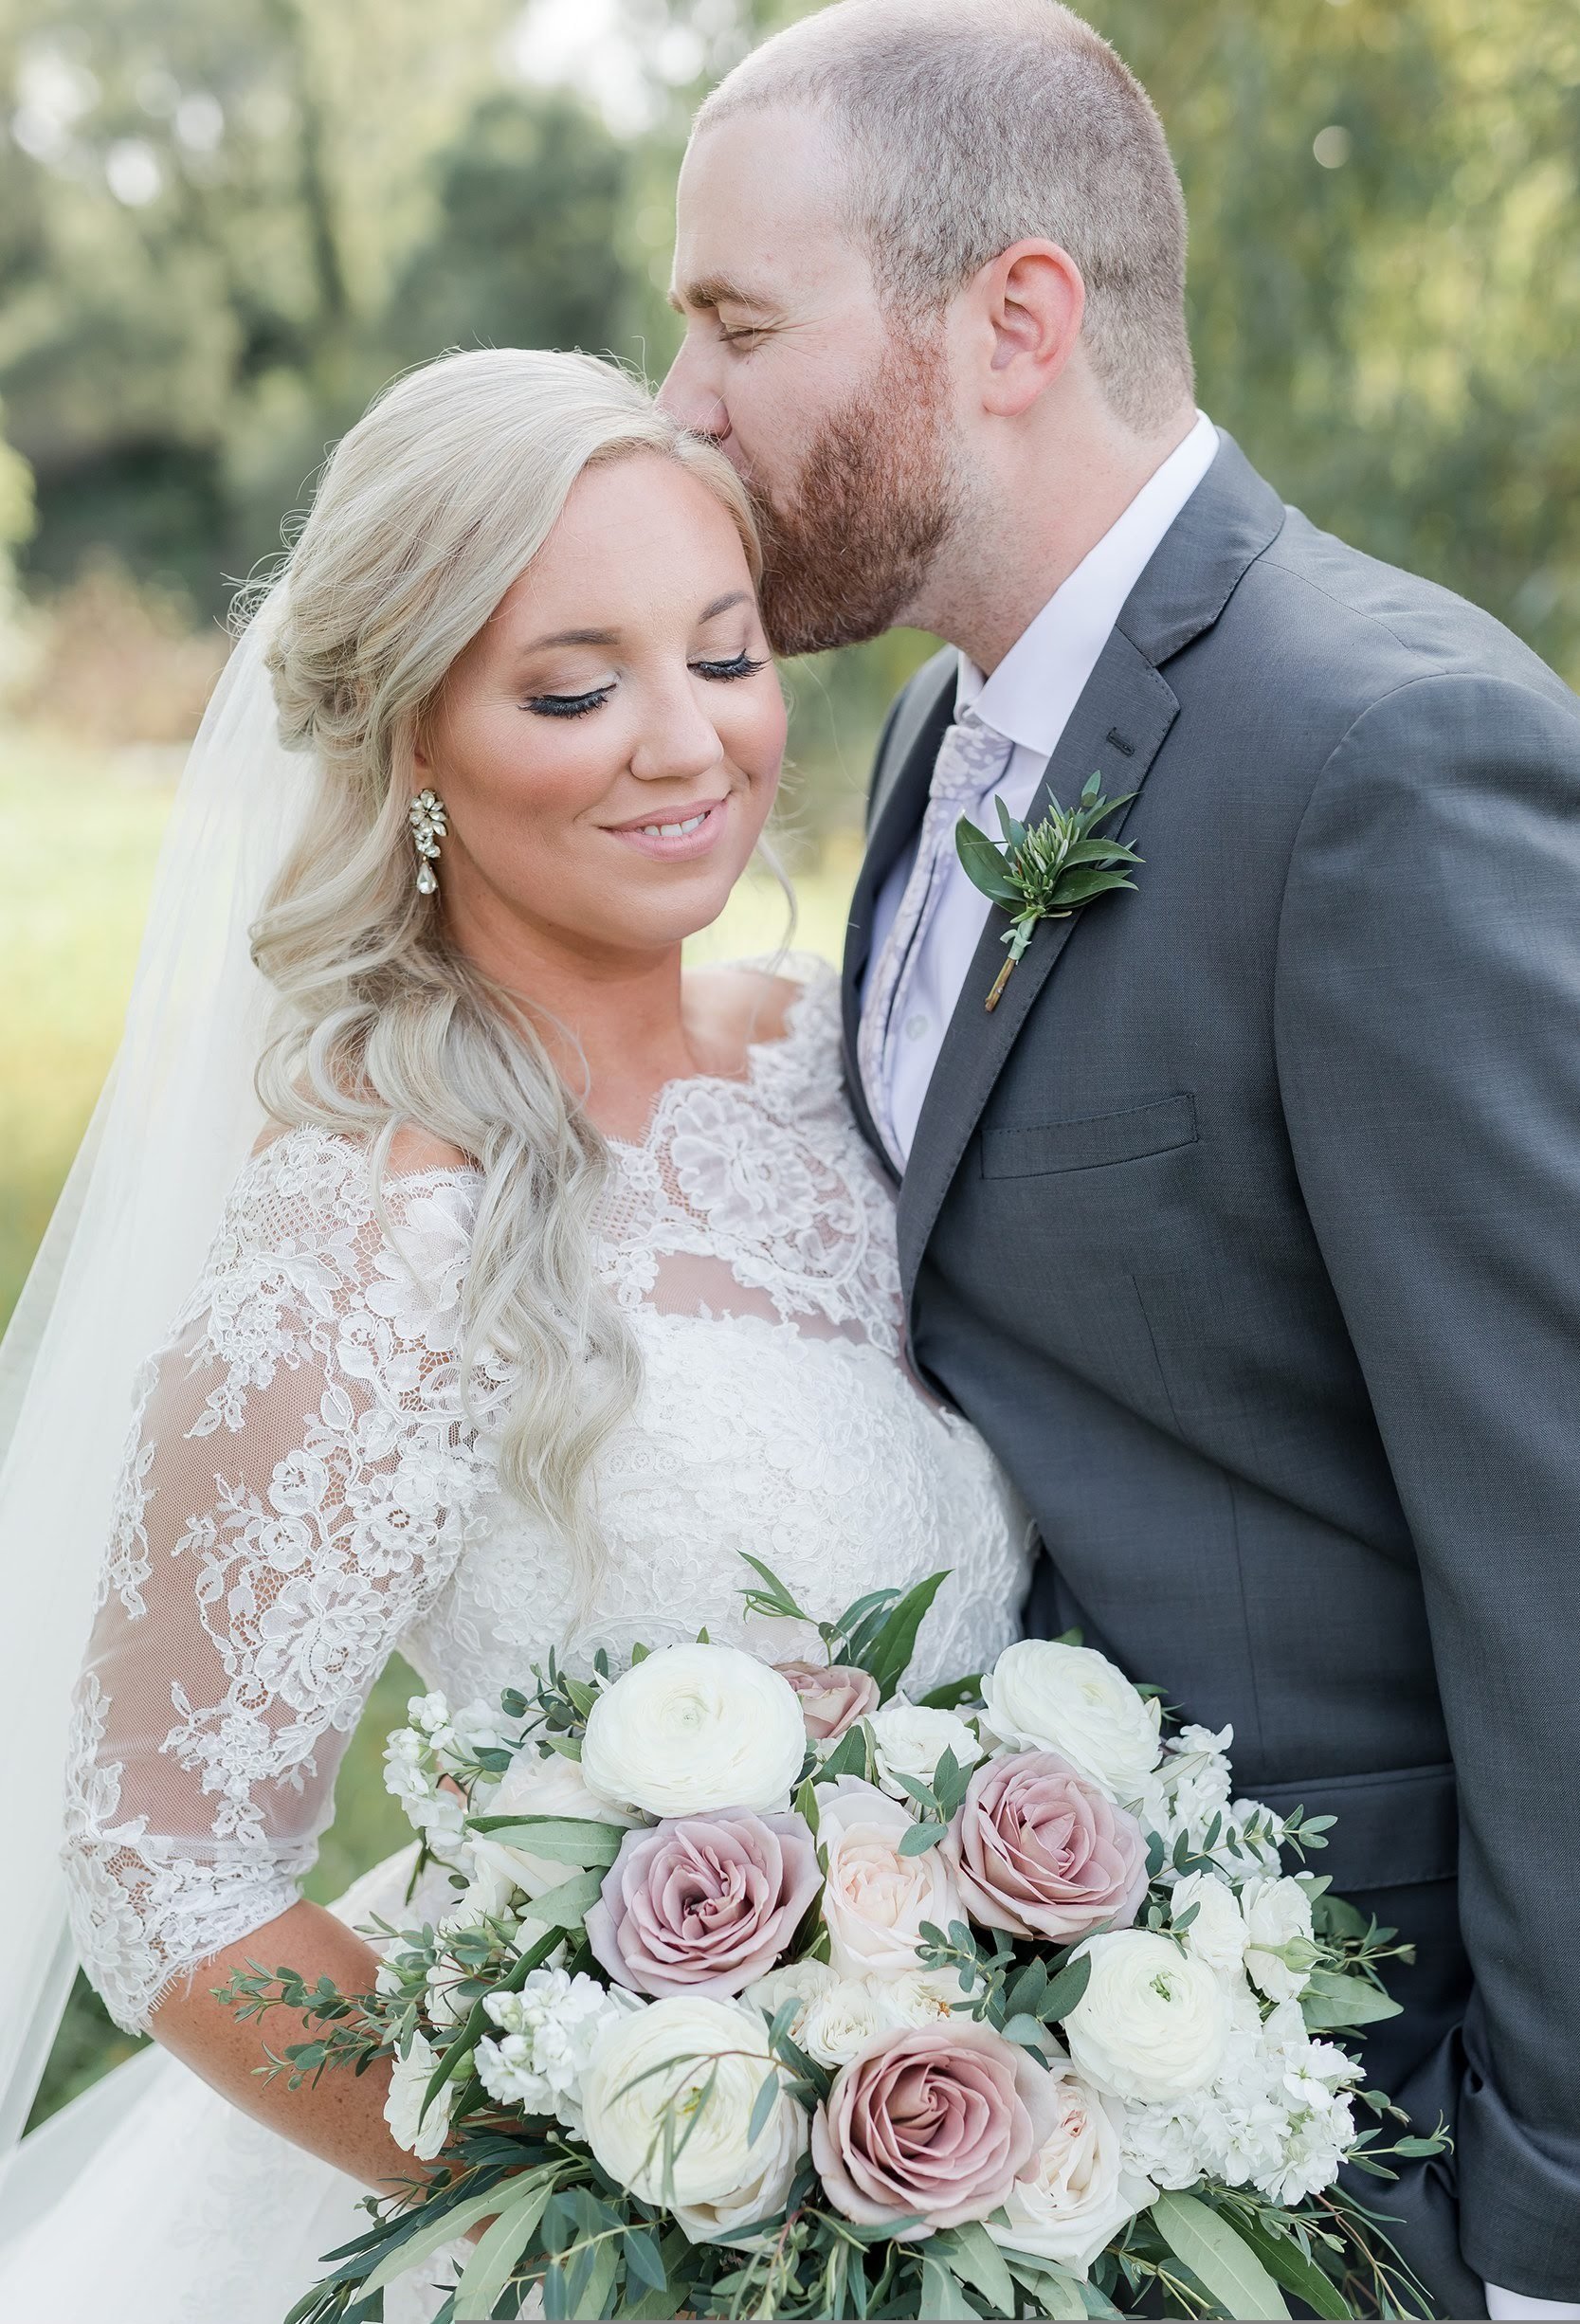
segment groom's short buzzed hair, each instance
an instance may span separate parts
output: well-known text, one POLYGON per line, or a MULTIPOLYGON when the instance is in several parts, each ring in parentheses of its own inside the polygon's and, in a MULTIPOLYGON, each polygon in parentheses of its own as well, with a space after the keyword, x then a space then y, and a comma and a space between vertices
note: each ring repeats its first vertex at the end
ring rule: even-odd
POLYGON ((1055 241, 1078 263, 1088 292, 1082 344, 1111 406, 1143 434, 1166 422, 1191 393, 1193 377, 1184 307, 1186 224, 1183 197, 1162 128, 1147 94, 1108 43, 1058 0, 842 0, 779 33, 744 60, 709 97, 697 118, 699 131, 747 109, 803 105, 827 119, 851 154, 846 208, 850 231, 869 248, 886 297, 902 308, 936 308, 1004 248, 1027 237, 1055 241))

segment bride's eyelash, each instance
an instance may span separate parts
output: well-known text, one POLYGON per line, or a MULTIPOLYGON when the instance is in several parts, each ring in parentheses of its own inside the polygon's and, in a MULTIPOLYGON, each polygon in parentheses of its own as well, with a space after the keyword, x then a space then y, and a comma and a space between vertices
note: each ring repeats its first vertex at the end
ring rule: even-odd
POLYGON ((613 687, 606 686, 579 696, 550 695, 529 698, 523 707, 538 715, 554 717, 577 717, 598 708, 609 699, 613 687))
MULTIPOLYGON (((546 695, 527 699, 524 707, 538 715, 554 717, 579 717, 600 707, 610 698, 613 686, 605 686, 581 695, 546 695)), ((689 665, 709 681, 727 682, 748 678, 767 666, 765 660, 743 654, 722 661, 701 661, 689 665)))

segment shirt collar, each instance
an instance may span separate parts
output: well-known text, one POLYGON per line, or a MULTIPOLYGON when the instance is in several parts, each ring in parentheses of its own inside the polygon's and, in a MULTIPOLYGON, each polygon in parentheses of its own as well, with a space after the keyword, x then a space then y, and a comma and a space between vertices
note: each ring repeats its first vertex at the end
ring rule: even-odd
POLYGON ((1198 412, 1194 427, 1031 622, 990 678, 961 653, 956 685, 955 715, 970 707, 992 730, 1046 759, 1052 753, 1131 592, 1177 517, 1210 467, 1219 446, 1218 431, 1205 413, 1198 412))

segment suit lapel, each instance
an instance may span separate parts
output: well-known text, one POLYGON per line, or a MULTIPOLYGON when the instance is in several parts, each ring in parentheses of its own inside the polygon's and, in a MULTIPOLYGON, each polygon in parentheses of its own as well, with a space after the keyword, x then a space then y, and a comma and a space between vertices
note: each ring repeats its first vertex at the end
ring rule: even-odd
MULTIPOLYGON (((1142 573, 1065 728, 1026 820, 1036 822, 1054 799, 1068 807, 1093 771, 1099 773, 1106 795, 1139 791, 1179 708, 1159 668, 1215 623, 1251 565, 1277 536, 1284 522, 1284 506, 1226 434, 1213 464, 1142 573)), ((993 911, 973 959, 934 1070, 900 1189, 898 1226, 902 1277, 908 1307, 923 1253, 948 1189, 1026 1016, 1084 916, 1041 925, 992 1014, 986 1013, 985 999, 1003 962, 1004 915, 993 911)), ((912 799, 916 770, 907 764, 887 803, 919 818, 927 785, 912 799)), ((1145 910, 1144 889, 1101 899, 1101 911, 1145 910)), ((1129 810, 1104 830, 1122 834, 1129 810)), ((934 754, 943 729, 931 733, 934 754)))
MULTIPOLYGON (((1005 915, 994 909, 990 917, 950 1023, 929 1086, 901 1185, 899 1208, 899 1253, 907 1299, 941 1203, 1026 1017, 1084 917, 1082 912, 1039 924, 1027 952, 1011 974, 995 1011, 988 1013, 985 1000, 1004 962, 1005 915)), ((1026 820, 1036 824, 1053 803, 1069 806, 1095 771, 1109 797, 1139 791, 1178 709, 1176 698, 1147 658, 1118 629, 1112 633, 1050 761, 1026 820)), ((1106 912, 1138 908, 1142 899, 1122 894, 1102 899, 1097 908, 1106 912)), ((1121 834, 1133 808, 1104 826, 1104 836, 1121 834)))

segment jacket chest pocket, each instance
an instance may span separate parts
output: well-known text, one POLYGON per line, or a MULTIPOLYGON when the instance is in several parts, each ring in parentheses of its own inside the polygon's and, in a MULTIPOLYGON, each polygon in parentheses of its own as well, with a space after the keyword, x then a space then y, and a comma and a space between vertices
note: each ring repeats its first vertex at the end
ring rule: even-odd
POLYGON ((1195 1143, 1197 1133, 1195 1104, 1190 1094, 1182 1092, 1137 1107, 1083 1118, 986 1129, 981 1147, 981 1173, 988 1179, 1020 1178, 1096 1169, 1142 1159, 1195 1143))

